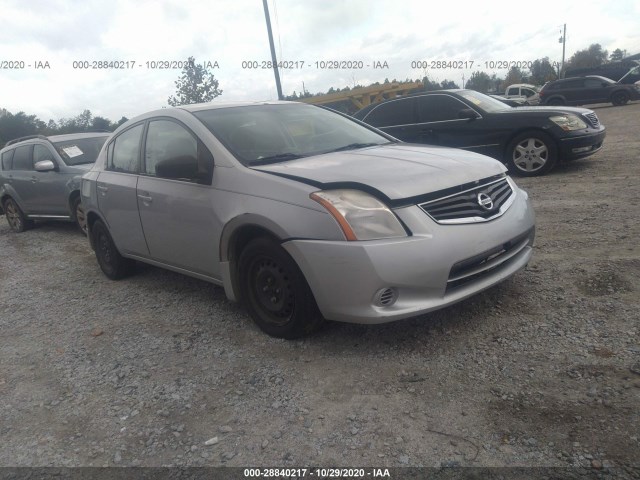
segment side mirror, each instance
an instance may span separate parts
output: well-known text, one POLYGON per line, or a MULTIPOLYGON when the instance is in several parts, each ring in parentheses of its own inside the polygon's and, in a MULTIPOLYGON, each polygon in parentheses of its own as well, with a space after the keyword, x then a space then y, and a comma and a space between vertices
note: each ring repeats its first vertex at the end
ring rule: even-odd
POLYGON ((461 109, 458 114, 458 118, 463 119, 473 120, 478 118, 480 117, 478 113, 475 110, 471 109, 461 109))
POLYGON ((41 160, 43 161, 39 161, 34 164, 34 169, 39 172, 44 172, 51 171, 56 169, 55 164, 50 160, 41 160))

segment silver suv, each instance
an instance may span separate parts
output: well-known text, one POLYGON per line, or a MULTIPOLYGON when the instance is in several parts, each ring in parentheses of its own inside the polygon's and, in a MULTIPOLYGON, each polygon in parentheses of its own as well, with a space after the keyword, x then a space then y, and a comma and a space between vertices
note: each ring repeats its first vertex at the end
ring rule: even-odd
POLYGON ((95 161, 109 133, 79 133, 46 137, 41 135, 23 137, 10 141, 0 152, 0 204, 5 213, 9 225, 15 232, 21 232, 28 228, 35 219, 76 221, 81 230, 86 232, 86 222, 80 199, 80 191, 81 177, 95 161))
POLYGON ((266 102, 245 104, 205 104, 153 111, 123 124, 105 144, 94 167, 83 177, 82 201, 86 209, 90 240, 103 273, 115 280, 132 273, 136 259, 223 286, 228 299, 242 301, 259 327, 272 336, 294 338, 314 331, 324 319, 363 323, 380 323, 407 318, 450 305, 502 281, 524 267, 531 258, 535 218, 528 196, 507 176, 502 163, 479 154, 448 148, 405 144, 365 124, 321 107, 291 102, 266 102))

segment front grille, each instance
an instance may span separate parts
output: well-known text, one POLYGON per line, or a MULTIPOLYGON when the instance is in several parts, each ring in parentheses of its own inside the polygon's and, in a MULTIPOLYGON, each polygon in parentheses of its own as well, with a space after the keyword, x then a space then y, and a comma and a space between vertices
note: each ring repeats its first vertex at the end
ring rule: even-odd
POLYGON ((593 113, 584 114, 584 116, 588 119, 590 123, 594 128, 598 128, 600 124, 599 120, 596 114, 592 112, 593 113))
POLYGON ((479 279, 487 275, 493 270, 504 264, 521 252, 528 244, 532 243, 532 239, 534 234, 534 228, 505 243, 485 252, 457 263, 451 268, 447 284, 447 291, 479 279))
POLYGON ((514 192, 506 177, 493 182, 455 194, 420 204, 419 207, 439 223, 448 224, 471 223, 491 220, 503 214, 510 206, 514 198, 514 192))

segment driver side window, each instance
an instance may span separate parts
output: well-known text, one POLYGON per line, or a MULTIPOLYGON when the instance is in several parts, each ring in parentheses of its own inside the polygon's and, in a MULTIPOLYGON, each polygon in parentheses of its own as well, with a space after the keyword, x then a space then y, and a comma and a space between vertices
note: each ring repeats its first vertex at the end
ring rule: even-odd
POLYGON ((213 170, 213 157, 207 148, 189 131, 181 125, 173 121, 165 120, 154 120, 149 123, 145 146, 144 161, 144 173, 151 176, 200 183, 210 184, 213 170))

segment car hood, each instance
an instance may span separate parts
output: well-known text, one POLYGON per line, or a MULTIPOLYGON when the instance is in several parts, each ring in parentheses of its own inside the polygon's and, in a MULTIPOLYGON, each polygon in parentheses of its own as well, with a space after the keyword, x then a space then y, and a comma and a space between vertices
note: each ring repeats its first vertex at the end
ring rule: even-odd
POLYGON ((507 110, 499 112, 501 114, 516 114, 529 111, 537 113, 556 114, 564 114, 568 113, 579 114, 585 115, 583 114, 593 113, 593 111, 585 108, 576 107, 556 106, 520 106, 512 110, 507 110))
POLYGON ((507 169, 499 162, 486 156, 463 150, 450 148, 408 144, 394 144, 366 148, 350 151, 329 153, 276 164, 252 167, 253 169, 303 182, 322 188, 357 188, 376 192, 391 200, 398 200, 422 195, 473 182, 504 173, 507 169))

